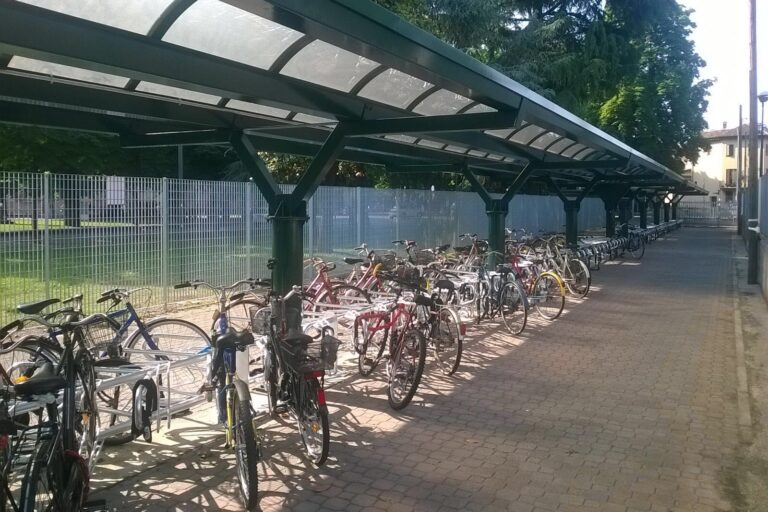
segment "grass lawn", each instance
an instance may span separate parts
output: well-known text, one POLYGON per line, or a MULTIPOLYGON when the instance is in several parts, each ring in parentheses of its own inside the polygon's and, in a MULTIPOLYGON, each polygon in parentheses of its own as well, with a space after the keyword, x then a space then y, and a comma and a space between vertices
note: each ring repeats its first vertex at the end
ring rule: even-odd
MULTIPOLYGON (((14 218, 7 224, 0 224, 0 232, 32 231, 32 220, 29 218, 14 218)), ((133 224, 124 222, 106 221, 81 221, 81 227, 122 227, 133 226, 133 224)), ((70 229, 70 227, 64 225, 64 219, 48 219, 48 228, 52 230, 65 229, 70 229)), ((42 219, 38 219, 37 231, 43 231, 45 228, 45 221, 42 219)))

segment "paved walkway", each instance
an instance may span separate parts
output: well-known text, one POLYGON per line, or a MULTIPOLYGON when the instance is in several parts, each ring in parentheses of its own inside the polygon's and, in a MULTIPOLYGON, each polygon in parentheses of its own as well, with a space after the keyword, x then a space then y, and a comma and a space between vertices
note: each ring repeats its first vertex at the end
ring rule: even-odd
MULTIPOLYGON (((726 484, 738 440, 733 310, 731 291, 731 232, 689 228, 649 246, 643 261, 608 264, 594 275, 594 289, 585 301, 570 301, 562 318, 550 324, 535 320, 520 340, 510 337, 497 325, 480 326, 466 344, 464 361, 458 375, 447 379, 430 367, 413 404, 399 414, 389 409, 381 376, 370 380, 354 377, 339 383, 327 392, 332 414, 331 458, 323 469, 313 469, 301 458, 298 435, 290 422, 265 424, 268 456, 260 466, 262 510, 429 511, 447 510, 518 511, 696 511, 731 510, 726 484)), ((95 497, 107 498, 116 510, 240 510, 232 456, 222 451, 223 434, 209 427, 210 411, 203 410, 182 422, 155 446, 135 442, 118 451, 108 452, 96 478, 101 478, 95 497)))

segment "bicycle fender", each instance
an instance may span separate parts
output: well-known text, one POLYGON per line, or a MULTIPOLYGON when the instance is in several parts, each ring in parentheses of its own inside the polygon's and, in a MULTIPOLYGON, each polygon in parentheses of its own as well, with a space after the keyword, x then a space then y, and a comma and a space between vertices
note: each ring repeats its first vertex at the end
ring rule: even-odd
POLYGON ((234 379, 232 384, 234 386, 240 402, 245 402, 250 403, 251 398, 250 391, 248 387, 247 383, 240 379, 234 379))
POLYGON ((542 275, 549 275, 553 277, 556 281, 558 284, 560 288, 562 293, 565 294, 566 291, 564 282, 561 277, 556 274, 556 273, 550 271, 546 271, 539 274, 542 275))

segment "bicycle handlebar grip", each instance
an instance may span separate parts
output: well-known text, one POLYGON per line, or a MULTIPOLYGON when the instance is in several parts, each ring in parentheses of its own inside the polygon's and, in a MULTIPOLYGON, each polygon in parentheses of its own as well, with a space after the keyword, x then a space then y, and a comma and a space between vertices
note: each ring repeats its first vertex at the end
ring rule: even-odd
POLYGON ((405 241, 403 240, 393 240, 392 243, 396 245, 401 245, 405 243, 405 241))
POLYGON ((109 290, 108 290, 101 293, 101 295, 102 297, 107 296, 109 296, 120 290, 117 288, 109 290))
POLYGON ((112 297, 112 295, 106 295, 101 297, 95 302, 98 304, 105 302, 111 299, 112 297))
POLYGON ((188 281, 180 283, 174 285, 174 289, 181 289, 190 287, 193 285, 188 281))

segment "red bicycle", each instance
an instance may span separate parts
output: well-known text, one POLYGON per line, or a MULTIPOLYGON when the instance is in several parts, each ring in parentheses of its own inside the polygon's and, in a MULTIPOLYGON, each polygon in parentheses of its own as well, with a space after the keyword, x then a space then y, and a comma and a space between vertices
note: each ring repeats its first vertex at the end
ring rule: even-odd
POLYGON ((369 294, 363 289, 357 286, 345 283, 336 283, 331 280, 328 273, 336 269, 335 263, 327 263, 322 259, 315 257, 308 261, 314 268, 316 272, 315 276, 311 282, 304 291, 307 295, 309 300, 305 303, 305 309, 313 309, 316 311, 324 310, 323 305, 347 305, 358 304, 361 302, 371 303, 369 294))
MULTIPOLYGON (((396 410, 401 410, 409 404, 416 392, 423 374, 427 348, 427 340, 417 328, 413 327, 414 307, 399 301, 402 288, 396 290, 396 297, 392 305, 383 310, 364 312, 355 319, 353 343, 358 354, 358 368, 361 375, 365 376, 370 375, 384 356, 386 348, 388 387, 387 393, 389 405, 396 410)), ((404 287, 410 286, 397 280, 393 275, 386 278, 404 287)))

